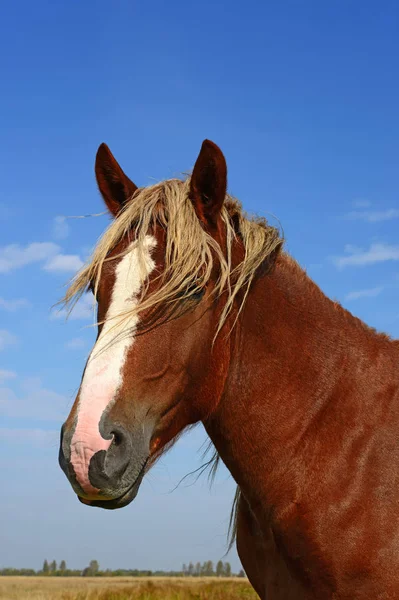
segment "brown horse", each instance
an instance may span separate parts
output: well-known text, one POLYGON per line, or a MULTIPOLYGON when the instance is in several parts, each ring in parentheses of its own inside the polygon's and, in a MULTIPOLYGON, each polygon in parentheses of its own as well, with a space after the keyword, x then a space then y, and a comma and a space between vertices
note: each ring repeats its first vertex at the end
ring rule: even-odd
POLYGON ((283 252, 280 234, 264 221, 246 218, 238 202, 226 194, 227 172, 224 155, 212 142, 204 141, 191 176, 185 180, 170 180, 139 190, 124 173, 106 146, 101 144, 96 157, 96 178, 103 198, 114 219, 97 246, 89 264, 76 276, 65 298, 70 304, 90 287, 98 302, 98 337, 85 369, 77 398, 62 430, 60 463, 80 500, 87 505, 113 509, 127 505, 136 495, 144 474, 185 428, 201 420, 218 453, 238 485, 235 524, 238 552, 252 585, 262 599, 399 599, 399 343, 369 328, 337 304, 327 299, 292 258, 283 252))

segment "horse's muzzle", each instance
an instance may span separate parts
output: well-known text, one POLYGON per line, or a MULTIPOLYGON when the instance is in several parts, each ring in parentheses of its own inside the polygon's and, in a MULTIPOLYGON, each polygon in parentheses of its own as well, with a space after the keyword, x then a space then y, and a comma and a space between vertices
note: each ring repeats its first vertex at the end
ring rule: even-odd
POLYGON ((59 463, 80 500, 85 504, 110 509, 121 508, 131 502, 137 494, 141 482, 144 475, 149 455, 150 431, 146 436, 146 427, 139 427, 134 431, 130 431, 122 426, 103 421, 100 426, 101 432, 88 432, 79 440, 74 439, 73 428, 69 428, 64 424, 61 430, 61 435, 59 457, 59 463), (96 443, 100 434, 107 449, 96 450, 96 443))

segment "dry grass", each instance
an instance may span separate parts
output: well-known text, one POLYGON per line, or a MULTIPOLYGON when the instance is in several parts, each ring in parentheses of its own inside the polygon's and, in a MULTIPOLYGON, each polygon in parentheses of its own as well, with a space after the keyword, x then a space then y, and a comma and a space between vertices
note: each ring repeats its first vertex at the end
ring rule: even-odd
POLYGON ((7 600, 252 600, 259 598, 246 580, 238 579, 188 578, 91 578, 31 577, 0 577, 0 600, 7 600))

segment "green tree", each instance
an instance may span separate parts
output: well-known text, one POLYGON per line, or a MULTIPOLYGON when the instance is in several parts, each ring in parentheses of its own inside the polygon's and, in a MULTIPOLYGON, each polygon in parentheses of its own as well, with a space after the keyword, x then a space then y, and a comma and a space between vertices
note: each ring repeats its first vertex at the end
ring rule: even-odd
POLYGON ((55 560, 53 560, 50 565, 50 570, 51 574, 54 574, 57 570, 57 564, 55 560))
POLYGON ((197 562, 195 566, 195 576, 197 576, 197 577, 201 575, 201 563, 199 562, 197 562))
POLYGON ((99 565, 97 560, 91 560, 89 566, 84 569, 82 573, 83 576, 89 577, 93 577, 97 575, 99 570, 99 565))
POLYGON ((213 568, 213 562, 211 561, 206 561, 204 564, 204 569, 205 573, 203 573, 207 576, 211 576, 215 574, 213 568))
POLYGON ((231 577, 231 566, 229 562, 225 562, 224 567, 224 576, 227 577, 231 577))
POLYGON ((91 575, 91 576, 95 576, 98 573, 99 569, 99 564, 97 560, 92 560, 91 562, 90 560, 89 568, 91 575))
POLYGON ((245 573, 243 569, 241 569, 238 574, 238 577, 243 578, 247 577, 246 576, 245 573))
POLYGON ((184 563, 182 566, 183 577, 184 576, 188 575, 187 574, 187 565, 184 563))
POLYGON ((45 559, 43 564, 43 568, 42 570, 44 575, 48 575, 50 568, 49 570, 49 565, 47 559, 45 559))
POLYGON ((190 576, 193 576, 194 574, 194 566, 192 562, 190 560, 190 562, 188 566, 187 574, 190 576))
POLYGON ((60 562, 59 569, 62 573, 66 571, 67 568, 65 560, 63 560, 60 562))
POLYGON ((216 573, 217 577, 220 577, 224 575, 224 569, 223 562, 220 560, 219 560, 216 566, 216 573))

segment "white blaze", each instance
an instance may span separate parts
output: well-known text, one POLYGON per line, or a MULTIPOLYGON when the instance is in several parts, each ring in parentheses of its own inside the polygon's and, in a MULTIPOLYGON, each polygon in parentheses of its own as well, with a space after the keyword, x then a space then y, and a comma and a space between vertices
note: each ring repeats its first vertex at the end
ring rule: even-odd
POLYGON ((71 444, 71 461, 79 484, 86 493, 95 494, 99 491, 90 484, 88 473, 89 464, 93 455, 100 450, 107 450, 112 441, 103 438, 99 430, 99 423, 105 409, 111 407, 116 398, 122 383, 123 368, 128 350, 133 344, 139 317, 133 316, 127 320, 120 316, 136 307, 141 286, 155 266, 150 253, 157 241, 152 237, 146 235, 144 261, 139 260, 137 247, 132 243, 131 248, 118 264, 115 270, 115 280, 111 300, 100 335, 89 357, 81 386, 77 412, 77 421, 71 444))

